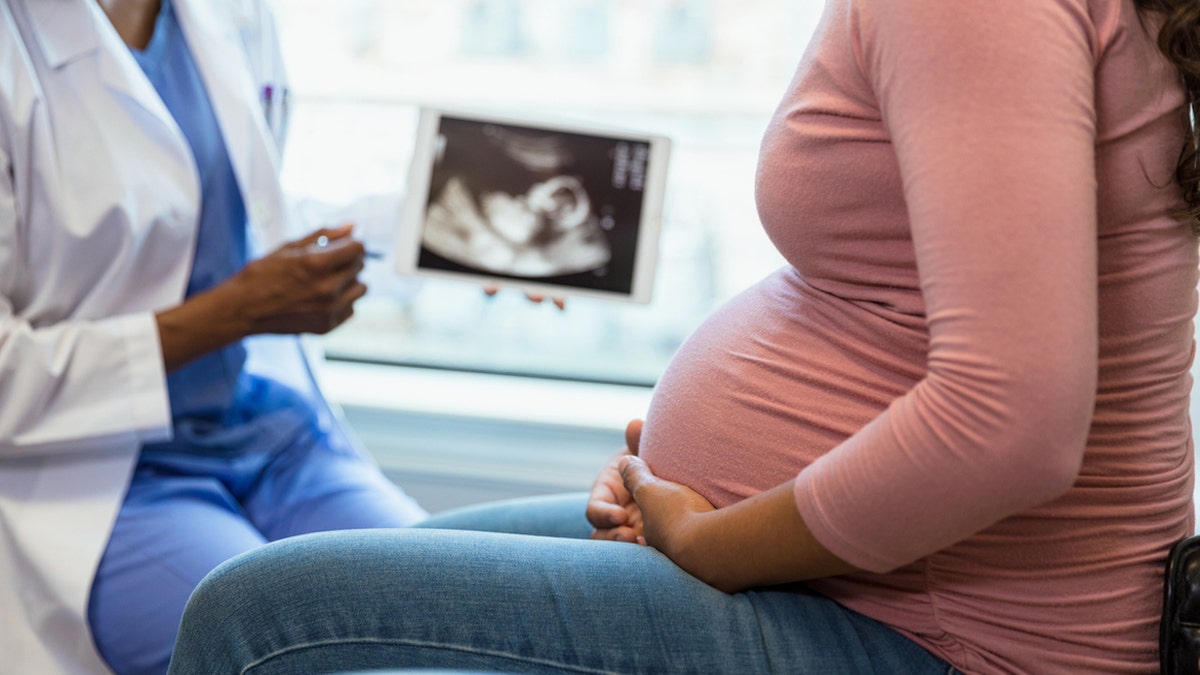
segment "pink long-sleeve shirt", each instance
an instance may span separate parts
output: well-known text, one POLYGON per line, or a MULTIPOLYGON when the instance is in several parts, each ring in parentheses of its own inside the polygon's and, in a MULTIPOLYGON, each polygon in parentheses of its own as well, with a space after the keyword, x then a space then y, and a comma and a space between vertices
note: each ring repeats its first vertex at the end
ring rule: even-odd
POLYGON ((1171 213, 1183 203, 1172 175, 1183 141, 1179 77, 1154 47, 1159 20, 1140 22, 1131 0, 829 0, 822 20, 763 142, 757 183, 758 213, 789 265, 726 304, 683 345, 659 384, 643 430, 642 453, 656 474, 692 486, 720 507, 794 478, 798 511, 823 545, 865 572, 811 583, 845 605, 891 625, 967 673, 1155 672, 1164 555, 1171 544, 1192 531, 1192 453, 1188 409, 1198 262, 1196 242, 1171 213))

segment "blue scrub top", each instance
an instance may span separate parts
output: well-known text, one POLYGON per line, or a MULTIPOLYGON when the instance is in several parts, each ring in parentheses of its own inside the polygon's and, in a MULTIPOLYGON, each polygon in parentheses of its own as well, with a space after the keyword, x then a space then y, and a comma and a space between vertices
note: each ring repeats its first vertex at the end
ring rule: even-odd
MULTIPOLYGON (((213 287, 236 273, 247 261, 247 213, 220 129, 202 80, 169 0, 163 0, 152 39, 145 50, 130 50, 187 139, 199 173, 201 192, 199 223, 194 260, 186 292, 189 296, 213 287)), ((193 453, 228 456, 266 449, 316 422, 301 397, 281 384, 245 373, 246 349, 240 342, 201 357, 167 376, 174 427, 174 440, 144 447, 143 452, 193 453)))

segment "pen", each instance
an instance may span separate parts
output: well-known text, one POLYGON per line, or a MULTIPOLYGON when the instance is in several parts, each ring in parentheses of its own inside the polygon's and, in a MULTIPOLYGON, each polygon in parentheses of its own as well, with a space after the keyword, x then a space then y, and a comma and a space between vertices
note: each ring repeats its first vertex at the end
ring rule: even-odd
POLYGON ((288 122, 288 117, 290 101, 290 89, 284 86, 275 86, 268 84, 262 88, 262 103, 264 116, 268 129, 274 136, 277 143, 282 144, 288 122))
MULTIPOLYGON (((384 255, 383 252, 372 249, 365 249, 365 258, 375 260, 383 259, 384 255)), ((317 248, 323 248, 329 245, 330 241, 328 237, 324 235, 322 235, 317 238, 315 244, 317 248)))

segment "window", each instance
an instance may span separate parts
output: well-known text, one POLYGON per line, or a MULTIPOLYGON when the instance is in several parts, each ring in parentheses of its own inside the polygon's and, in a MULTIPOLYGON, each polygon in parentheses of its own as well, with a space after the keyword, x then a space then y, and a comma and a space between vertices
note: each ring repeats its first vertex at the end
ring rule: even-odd
POLYGON ((680 343, 715 306, 781 263, 758 224, 753 198, 754 167, 761 133, 788 81, 820 11, 820 3, 768 0, 276 0, 275 6, 292 83, 293 102, 283 179, 289 192, 321 203, 342 203, 403 188, 418 105, 431 104, 517 114, 527 112, 666 135, 673 143, 654 301, 647 306, 578 298, 569 299, 566 311, 532 304, 511 290, 488 299, 479 288, 462 283, 400 279, 378 264, 365 273, 373 291, 359 304, 355 318, 326 339, 331 358, 618 383, 653 384, 680 343))

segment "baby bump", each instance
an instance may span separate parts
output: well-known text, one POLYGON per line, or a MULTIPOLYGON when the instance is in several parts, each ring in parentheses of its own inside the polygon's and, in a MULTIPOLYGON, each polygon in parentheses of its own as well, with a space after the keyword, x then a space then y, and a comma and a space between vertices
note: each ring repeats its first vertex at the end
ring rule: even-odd
POLYGON ((645 421, 640 452, 657 475, 692 487, 718 506, 725 506, 790 479, 805 466, 855 432, 913 385, 924 369, 924 341, 920 335, 849 305, 845 306, 804 286, 791 271, 783 270, 734 298, 703 323, 678 351, 657 386, 645 421))

